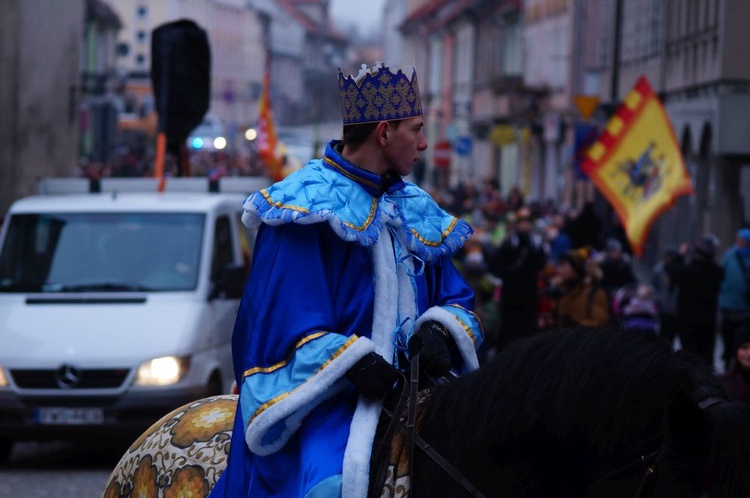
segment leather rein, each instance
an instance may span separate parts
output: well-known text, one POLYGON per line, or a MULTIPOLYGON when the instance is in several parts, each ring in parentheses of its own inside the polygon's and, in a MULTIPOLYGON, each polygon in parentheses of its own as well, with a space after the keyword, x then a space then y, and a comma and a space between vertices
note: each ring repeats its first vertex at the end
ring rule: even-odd
POLYGON ((401 376, 403 386, 395 408, 393 412, 381 404, 382 409, 390 419, 388 426, 385 431, 375 457, 380 466, 374 474, 377 478, 373 484, 371 479, 370 496, 380 496, 380 490, 373 489, 373 485, 380 486, 384 481, 388 463, 387 458, 390 442, 396 426, 400 426, 404 430, 406 437, 406 442, 405 446, 407 454, 410 495, 414 496, 415 482, 413 478, 415 446, 422 451, 471 495, 476 498, 486 498, 484 494, 475 486, 452 464, 416 433, 416 422, 418 395, 419 367, 419 353, 411 358, 410 378, 408 384, 403 373, 401 376), (403 413, 404 405, 406 405, 407 415, 406 424, 402 423, 399 414, 403 413))
MULTIPOLYGON (((667 449, 663 444, 660 448, 631 462, 600 477, 596 477, 592 482, 609 479, 616 476, 627 472, 631 469, 639 465, 646 466, 638 488, 633 498, 644 498, 650 495, 652 485, 656 472, 656 468, 660 461, 666 453, 667 449)), ((720 397, 708 397, 699 402, 698 405, 704 411, 715 405, 727 401, 720 397)))

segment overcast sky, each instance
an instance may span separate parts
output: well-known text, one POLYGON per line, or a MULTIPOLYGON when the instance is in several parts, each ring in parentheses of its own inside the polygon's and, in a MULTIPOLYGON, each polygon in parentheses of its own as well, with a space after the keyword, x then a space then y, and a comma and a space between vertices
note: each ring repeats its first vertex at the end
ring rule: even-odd
POLYGON ((330 16, 336 21, 341 23, 345 26, 352 24, 356 24, 362 31, 368 32, 375 28, 380 26, 382 15, 382 11, 385 0, 330 0, 329 9, 330 16))

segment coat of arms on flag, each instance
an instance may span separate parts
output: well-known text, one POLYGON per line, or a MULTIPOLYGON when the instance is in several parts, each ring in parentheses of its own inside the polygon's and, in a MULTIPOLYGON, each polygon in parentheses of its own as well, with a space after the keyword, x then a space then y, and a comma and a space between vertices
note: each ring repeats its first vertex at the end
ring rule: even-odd
POLYGON ((599 138, 588 150, 581 167, 613 207, 620 218, 634 252, 641 256, 651 225, 656 218, 673 205, 676 197, 693 193, 692 183, 670 122, 660 101, 653 91, 645 77, 641 77, 607 124, 606 129, 599 138))

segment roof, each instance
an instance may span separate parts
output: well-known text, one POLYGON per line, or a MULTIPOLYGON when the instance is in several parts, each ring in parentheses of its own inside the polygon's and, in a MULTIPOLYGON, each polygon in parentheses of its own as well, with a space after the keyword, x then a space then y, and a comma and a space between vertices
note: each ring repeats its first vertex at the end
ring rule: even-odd
POLYGON ((122 26, 121 20, 115 11, 106 3, 100 0, 86 0, 86 20, 96 20, 107 26, 110 26, 116 29, 120 29, 122 26))
POLYGON ((322 5, 326 3, 321 0, 277 0, 277 2, 282 8, 293 19, 304 28, 307 33, 330 38, 330 39, 343 42, 347 40, 346 36, 336 29, 329 20, 325 25, 316 22, 297 7, 300 4, 314 5, 318 4, 322 5))
POLYGON ((470 7, 477 2, 475 0, 429 0, 408 14, 399 29, 407 29, 412 26, 422 24, 426 24, 432 29, 437 29, 454 20, 465 12, 470 7))
POLYGON ((17 201, 11 206, 9 214, 26 213, 61 213, 122 212, 164 212, 209 213, 223 206, 228 207, 236 206, 236 211, 241 212, 243 203, 246 196, 238 194, 188 193, 131 193, 72 194, 62 195, 44 195, 27 197, 17 201))

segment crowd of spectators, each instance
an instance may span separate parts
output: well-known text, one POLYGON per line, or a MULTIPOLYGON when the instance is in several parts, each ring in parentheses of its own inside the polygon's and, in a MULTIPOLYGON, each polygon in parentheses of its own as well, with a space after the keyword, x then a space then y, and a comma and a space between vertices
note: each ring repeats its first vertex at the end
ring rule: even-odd
POLYGON ((457 264, 476 291, 476 309, 484 321, 487 338, 482 357, 486 360, 516 339, 542 331, 565 327, 613 325, 626 333, 646 333, 661 337, 671 345, 720 370, 731 370, 737 362, 736 331, 750 319, 750 229, 739 229, 735 243, 721 258, 717 253, 718 241, 711 235, 687 242, 667 251, 654 267, 636 272, 632 252, 623 228, 612 213, 600 215, 592 202, 573 208, 546 203, 527 202, 517 186, 502 196, 496 183, 489 181, 479 184, 464 184, 452 190, 435 190, 430 192, 444 209, 470 222, 476 231, 474 237, 457 256, 457 264), (722 350, 721 361, 714 363, 718 330, 722 350))

